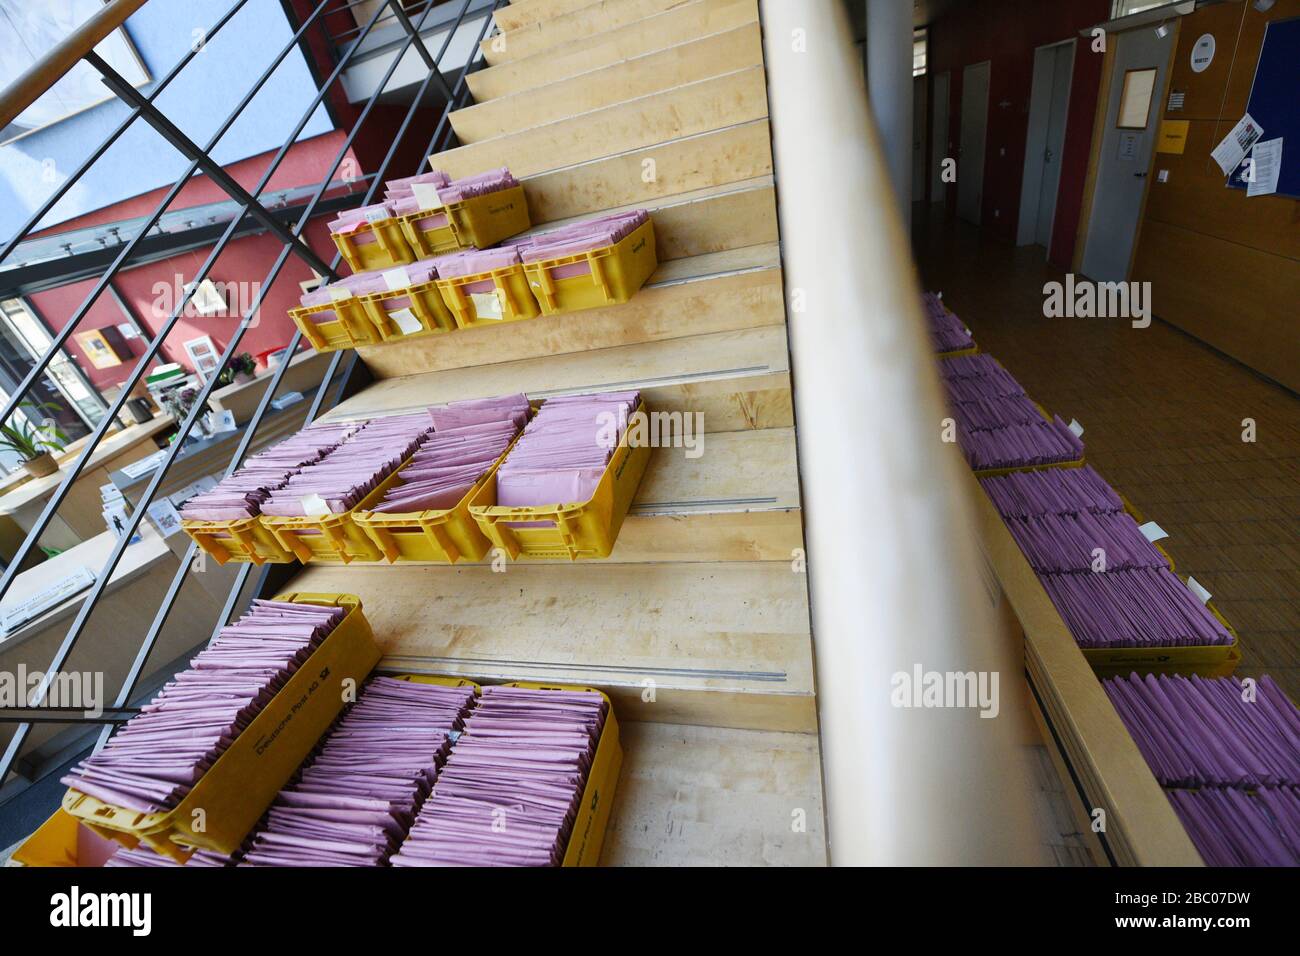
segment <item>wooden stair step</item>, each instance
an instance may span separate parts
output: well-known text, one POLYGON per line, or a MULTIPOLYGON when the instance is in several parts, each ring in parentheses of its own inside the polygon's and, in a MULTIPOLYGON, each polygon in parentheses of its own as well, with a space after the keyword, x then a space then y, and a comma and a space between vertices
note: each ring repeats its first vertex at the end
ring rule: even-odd
POLYGON ((554 223, 619 208, 650 208, 705 194, 705 190, 729 191, 724 187, 747 188, 772 175, 770 130, 766 118, 692 136, 683 137, 635 150, 529 176, 522 177, 533 223, 554 223))
POLYGON ((684 0, 600 0, 567 13, 535 22, 485 38, 479 45, 488 64, 493 65, 534 55, 575 40, 579 40, 630 25, 680 5, 684 0))
POLYGON ((449 334, 415 339, 400 345, 363 346, 357 350, 375 377, 386 378, 439 370, 492 364, 546 355, 556 355, 710 333, 785 324, 778 250, 775 243, 663 262, 646 286, 624 304, 514 322, 499 326, 460 330, 449 334))
POLYGON ((650 722, 630 722, 621 726, 624 760, 600 863, 607 866, 820 866, 827 864, 818 737, 814 734, 743 730, 650 722), (797 815, 807 822, 802 828, 796 826, 797 815))
POLYGON ((542 356, 489 365, 427 372, 379 380, 333 408, 324 418, 329 421, 345 421, 416 412, 433 404, 522 392, 535 400, 559 394, 638 388, 652 410, 702 412, 706 432, 793 426, 786 334, 783 326, 772 326, 657 341, 569 354, 562 357, 542 356))
POLYGON ((520 178, 761 118, 768 117, 763 67, 750 67, 719 76, 684 84, 665 92, 652 94, 541 125, 450 149, 430 157, 430 165, 456 178, 507 165, 520 178))
POLYGON ((758 20, 757 0, 694 0, 629 25, 568 43, 534 55, 508 61, 467 74, 466 81, 476 103, 483 103, 496 98, 568 78, 619 62, 758 20))
POLYGON ((450 674, 487 682, 535 678, 595 686, 610 694, 621 722, 641 720, 810 733, 816 726, 805 577, 783 562, 619 564, 602 561, 571 564, 510 564, 500 573, 487 566, 307 566, 290 584, 295 591, 358 593, 384 655, 380 667, 386 671, 450 674))
POLYGON ((599 0, 517 0, 494 11, 493 18, 497 28, 503 32, 516 29, 531 23, 556 18, 590 5, 599 0))
POLYGON ((468 144, 520 130, 555 122, 572 116, 671 89, 680 85, 763 64, 763 56, 760 26, 755 22, 730 30, 643 55, 567 79, 460 109, 450 114, 452 126, 461 143, 468 144))

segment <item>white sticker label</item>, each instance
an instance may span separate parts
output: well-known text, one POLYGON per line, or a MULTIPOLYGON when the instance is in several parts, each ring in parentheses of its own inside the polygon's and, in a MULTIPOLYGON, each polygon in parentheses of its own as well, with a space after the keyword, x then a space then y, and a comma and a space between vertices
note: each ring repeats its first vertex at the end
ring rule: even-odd
POLYGON ((483 319, 499 320, 503 319, 503 308, 501 299, 497 290, 487 293, 471 293, 470 298, 478 318, 483 319))
POLYGON ((389 313, 390 318, 403 334, 408 335, 423 331, 423 327, 419 320, 410 309, 398 309, 389 313))
POLYGON ((312 493, 301 497, 300 502, 305 515, 312 516, 322 516, 332 514, 328 504, 319 494, 312 493))
POLYGON ((1072 418, 1068 426, 1069 430, 1077 437, 1081 437, 1084 433, 1084 428, 1077 420, 1072 418))
POLYGON ((1149 521, 1139 526, 1139 530, 1149 542, 1155 542, 1168 537, 1168 533, 1154 521, 1149 521))
POLYGON ((442 208, 444 204, 438 194, 438 187, 429 183, 417 183, 412 185, 412 192, 421 210, 436 210, 442 208))
POLYGON ((353 292, 348 288, 344 286, 330 286, 328 290, 330 297, 333 301, 341 301, 353 298, 353 292))
POLYGON ((365 219, 371 223, 384 220, 391 218, 391 214, 386 207, 379 207, 366 210, 365 214, 365 219))
POLYGON ((1193 577, 1189 576, 1187 580, 1187 586, 1202 604, 1207 604, 1211 597, 1211 593, 1206 589, 1193 577))
POLYGON ((403 267, 393 268, 382 272, 382 277, 389 291, 398 291, 406 288, 411 284, 409 276, 403 267))

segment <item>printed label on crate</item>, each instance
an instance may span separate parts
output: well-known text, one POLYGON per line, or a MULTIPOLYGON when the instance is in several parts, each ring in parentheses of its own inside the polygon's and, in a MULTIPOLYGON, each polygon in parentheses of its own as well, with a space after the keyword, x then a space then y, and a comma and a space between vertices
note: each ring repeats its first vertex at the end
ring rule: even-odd
POLYGON ((370 209, 365 212, 365 217, 368 222, 373 223, 391 218, 391 215, 387 208, 382 207, 375 209, 370 209))
POLYGON ((436 186, 429 183, 417 183, 412 185, 412 191, 421 211, 428 210, 434 210, 442 208, 444 204, 440 197, 436 186))
POLYGON ((1068 426, 1069 430, 1077 437, 1081 437, 1084 433, 1084 428, 1077 420, 1072 418, 1068 426))
POLYGON ((328 290, 330 296, 333 301, 341 301, 353 298, 353 293, 349 288, 342 286, 331 286, 328 290))
POLYGON ((305 514, 309 516, 323 516, 332 514, 328 504, 323 497, 318 494, 313 493, 301 497, 300 502, 305 514))
POLYGON ((498 290, 487 293, 470 293, 470 298, 478 318, 485 319, 499 320, 503 319, 503 308, 501 299, 498 290))
POLYGON ((382 277, 389 291, 396 291, 404 289, 410 285, 410 278, 404 266, 382 271, 382 277))
POLYGON ((403 334, 408 335, 418 332, 423 331, 423 327, 418 319, 410 309, 398 309, 389 313, 390 318, 403 334))

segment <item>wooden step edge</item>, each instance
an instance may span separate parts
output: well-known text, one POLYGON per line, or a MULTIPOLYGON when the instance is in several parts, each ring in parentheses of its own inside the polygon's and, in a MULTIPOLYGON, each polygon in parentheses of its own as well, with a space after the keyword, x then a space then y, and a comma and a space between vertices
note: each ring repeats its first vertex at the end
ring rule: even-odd
MULTIPOLYGON (((565 116, 543 123, 506 132, 447 150, 429 157, 431 167, 440 169, 439 162, 445 163, 449 157, 498 146, 511 139, 559 128, 565 124, 598 122, 601 118, 600 114, 612 114, 616 111, 629 111, 642 106, 652 106, 666 98, 684 96, 707 87, 749 77, 756 78, 766 90, 764 66, 759 64, 739 68, 682 83, 660 91, 645 94, 565 116)), ((766 117, 766 101, 764 97, 764 113, 760 116, 751 117, 749 121, 766 117)), ((609 153, 592 159, 602 159, 617 153, 609 153)), ((554 171, 550 169, 541 172, 554 171)))
POLYGON ((609 91, 625 78, 641 75, 642 96, 656 95, 686 84, 673 81, 685 71, 691 83, 764 64, 759 25, 754 22, 645 53, 581 74, 464 107, 451 113, 449 118, 459 140, 467 145, 514 133, 628 101, 637 97, 612 100, 576 113, 565 109, 564 100, 591 90, 609 91), (524 121, 506 130, 512 119, 524 121), (489 133, 494 124, 500 132, 489 133))
POLYGON ((484 102, 532 87, 518 84, 541 74, 553 77, 548 82, 565 79, 607 66, 629 57, 625 50, 629 47, 643 51, 666 47, 758 20, 757 0, 694 0, 625 27, 578 39, 544 52, 499 63, 468 74, 467 83, 476 102, 484 102), (646 47, 644 39, 655 36, 654 44, 662 41, 662 47, 646 47), (555 73, 557 63, 566 63, 555 73))
POLYGON ((766 117, 638 148, 522 177, 531 213, 538 223, 571 220, 616 207, 633 208, 705 190, 771 176, 773 172, 769 123, 766 117))
POLYGON ((503 32, 519 28, 544 19, 566 14, 597 4, 601 0, 534 0, 530 2, 526 0, 512 0, 514 1, 493 11, 493 18, 498 28, 503 32), (558 8, 563 13, 555 13, 558 8))
POLYGON ((512 662, 461 658, 435 658, 396 656, 382 658, 378 669, 388 673, 415 673, 462 677, 486 684, 523 680, 549 680, 595 687, 608 694, 620 722, 644 721, 687 724, 738 729, 810 733, 816 732, 816 702, 811 690, 780 689, 757 682, 786 679, 770 677, 765 673, 746 677, 742 672, 702 671, 699 675, 682 676, 661 668, 648 668, 560 664, 536 661, 512 662))
POLYGON ((629 722, 622 730, 624 761, 600 860, 605 866, 824 866, 828 863, 819 741, 817 735, 729 729, 649 722, 629 722))
POLYGON ((513 30, 499 32, 480 41, 479 48, 488 64, 495 65, 549 52, 572 42, 598 36, 640 23, 680 5, 683 0, 598 0, 553 18, 537 20, 513 30))

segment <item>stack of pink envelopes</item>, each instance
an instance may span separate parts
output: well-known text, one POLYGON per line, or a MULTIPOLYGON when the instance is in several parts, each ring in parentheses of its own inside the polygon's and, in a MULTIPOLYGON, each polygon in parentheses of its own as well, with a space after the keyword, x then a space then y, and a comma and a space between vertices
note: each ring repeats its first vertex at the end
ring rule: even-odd
POLYGON ((171 680, 153 701, 117 731, 102 750, 78 764, 61 782, 107 803, 143 812, 159 812, 176 806, 346 614, 342 608, 257 600, 248 614, 234 624, 223 628, 216 639, 171 680))
POLYGON ((189 498, 181 508, 182 518, 196 520, 236 520, 257 515, 273 490, 282 487, 289 478, 305 466, 325 458, 344 441, 359 430, 361 423, 314 424, 272 447, 248 459, 246 463, 211 489, 189 498))
POLYGON ((391 860, 393 866, 557 866, 562 862, 606 717, 606 701, 598 693, 488 686, 471 712, 405 842, 391 860))
POLYGON ((455 732, 459 729, 474 699, 474 688, 410 682, 377 675, 366 684, 356 703, 340 718, 289 786, 282 790, 245 845, 242 866, 379 866, 400 845, 415 815, 428 794, 455 732))
POLYGON ((372 420, 345 441, 326 458, 301 469, 278 488, 273 489, 261 509, 262 515, 293 516, 340 514, 353 508, 409 456, 433 430, 433 424, 425 414, 415 414, 372 420))
POLYGON ((230 866, 235 858, 214 851, 206 850, 195 850, 186 861, 178 861, 158 853, 142 843, 134 848, 120 848, 103 863, 104 867, 118 868, 133 867, 164 868, 185 866, 197 868, 204 867, 210 868, 230 866))
POLYGON ((437 171, 422 176, 390 181, 386 185, 386 195, 391 201, 393 210, 400 216, 422 211, 427 208, 416 194, 415 185, 422 184, 432 187, 443 205, 516 187, 519 183, 506 166, 450 181, 443 172, 437 171))
POLYGON ((549 398, 542 406, 498 470, 496 477, 498 506, 516 507, 585 502, 591 498, 632 414, 640 403, 639 391, 622 391, 549 398))
POLYGON ((372 510, 388 513, 404 513, 453 508, 495 464, 528 419, 530 408, 526 395, 517 395, 467 401, 429 408, 429 419, 437 432, 423 441, 416 452, 398 474, 396 483, 390 486, 381 502, 372 510))

